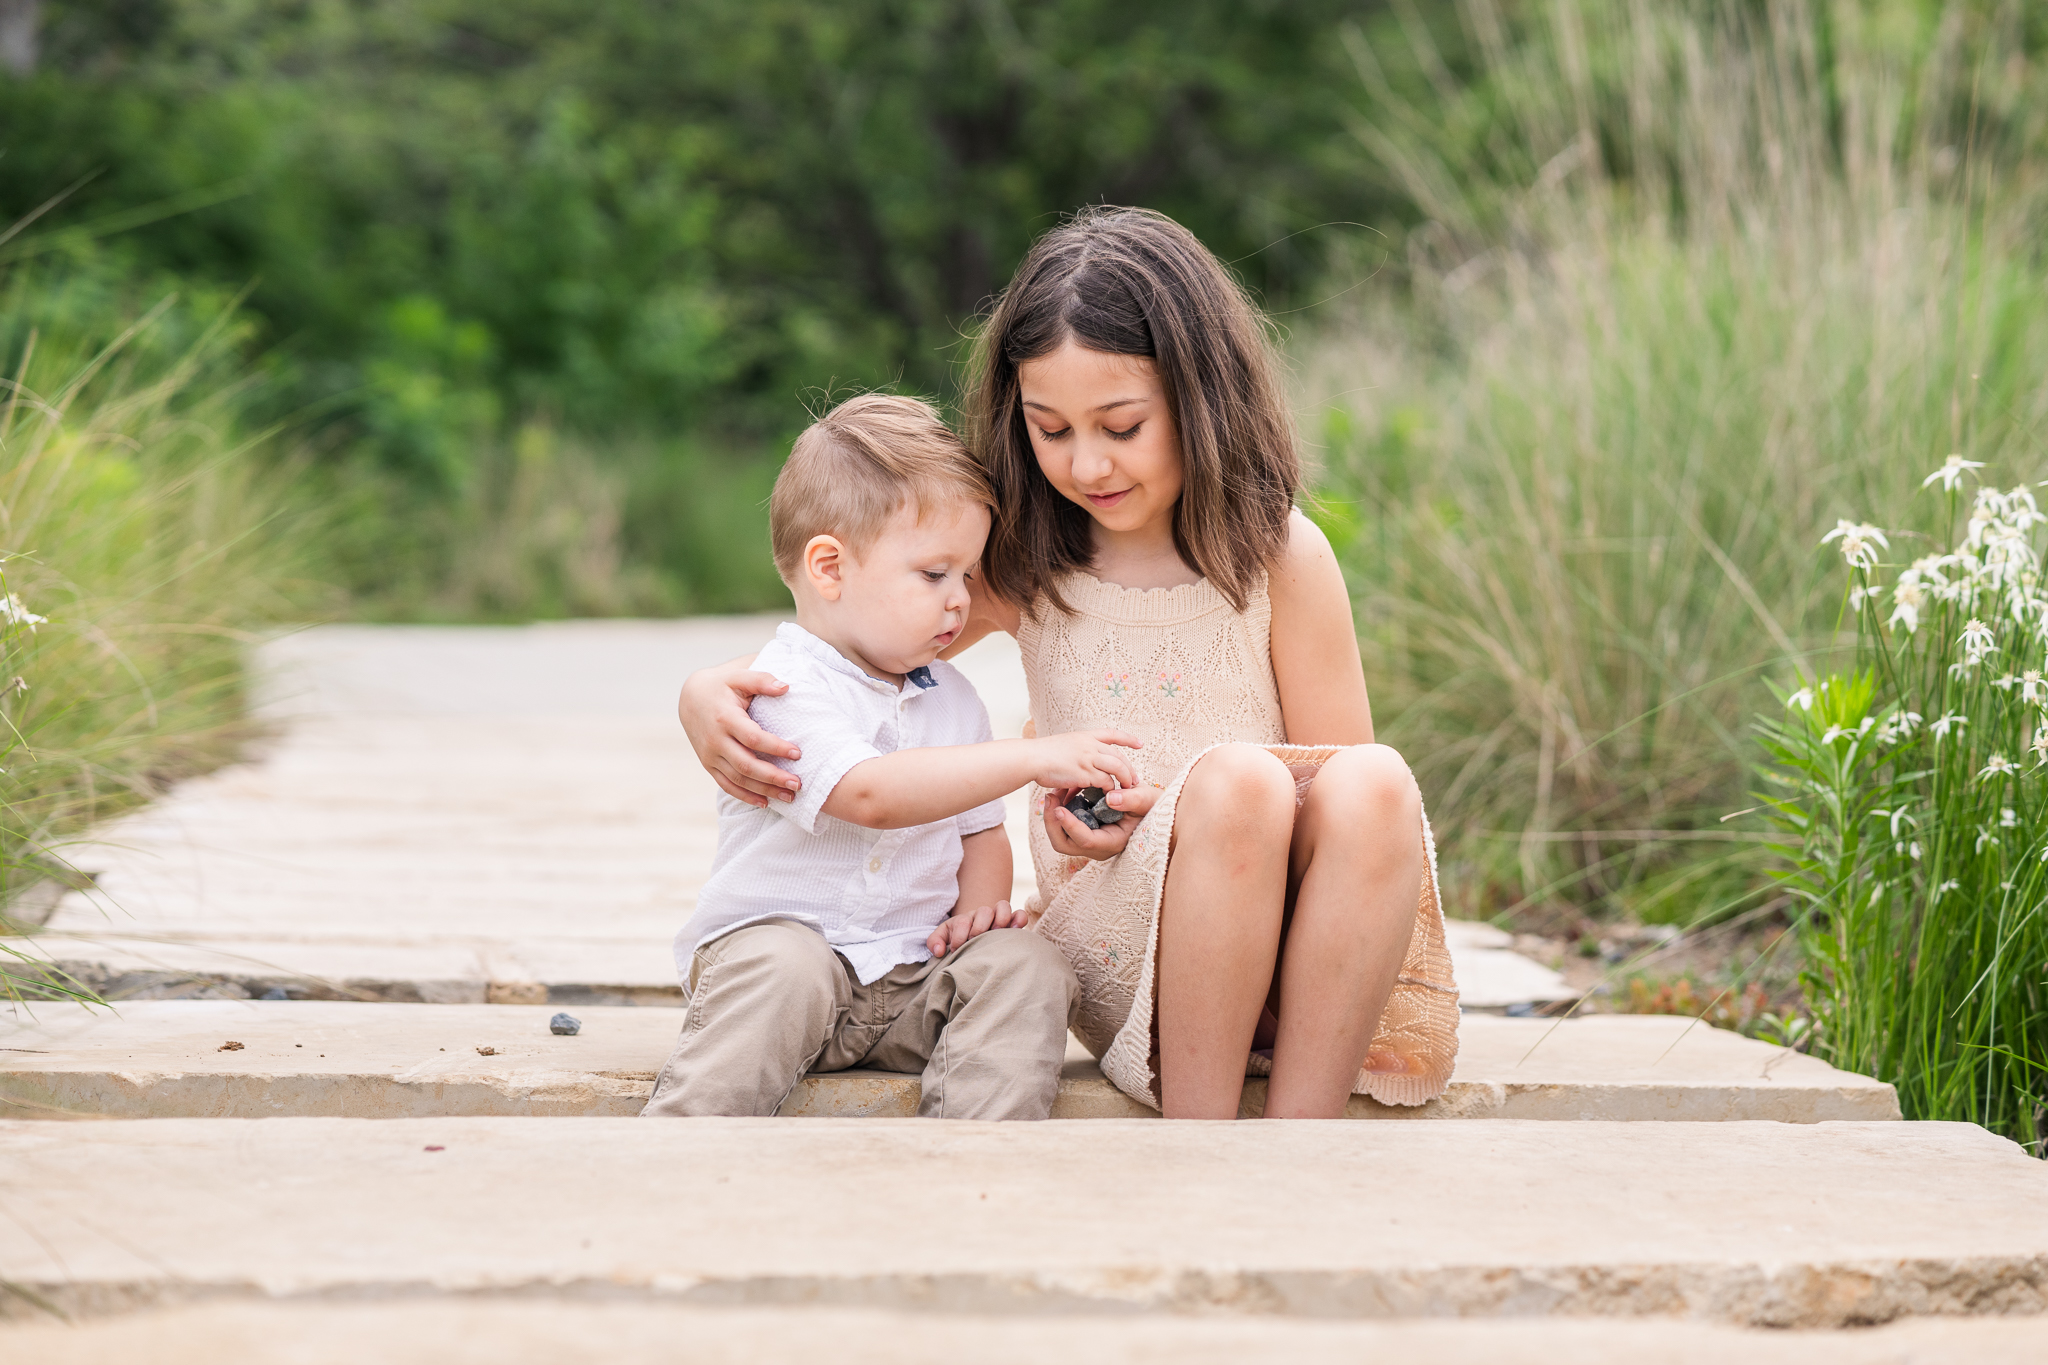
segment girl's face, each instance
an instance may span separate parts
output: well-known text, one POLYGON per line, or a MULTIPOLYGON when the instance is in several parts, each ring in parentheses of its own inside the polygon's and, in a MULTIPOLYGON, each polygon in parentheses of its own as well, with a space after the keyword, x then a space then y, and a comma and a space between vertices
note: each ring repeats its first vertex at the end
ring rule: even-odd
POLYGON ((1104 531, 1121 534, 1163 529, 1170 535, 1172 511, 1182 489, 1182 458, 1163 389, 1151 358, 1108 354, 1085 349, 1070 338, 1051 354, 1019 364, 1021 402, 1034 452, 1045 477, 1063 496, 1085 508, 1104 531))

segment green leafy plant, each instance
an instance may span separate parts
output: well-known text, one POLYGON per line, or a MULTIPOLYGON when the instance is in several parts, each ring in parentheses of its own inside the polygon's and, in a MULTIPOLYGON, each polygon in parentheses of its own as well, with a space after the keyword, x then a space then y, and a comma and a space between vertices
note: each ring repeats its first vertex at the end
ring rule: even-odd
POLYGON ((1922 555, 1884 580, 1892 540, 1905 534, 1842 520, 1829 535, 1850 572, 1843 610, 1854 623, 1856 663, 1782 693, 1783 715, 1762 719, 1767 807, 1781 835, 1782 883, 1805 908, 1799 924, 1819 1055, 1896 1084, 1907 1117, 1975 1121, 2048 1153, 2048 799, 2048 598, 2040 578, 2044 518, 2030 489, 1978 489, 1965 514, 1961 485, 1981 464, 1953 454, 1926 482, 1945 487, 1949 551, 1922 555))

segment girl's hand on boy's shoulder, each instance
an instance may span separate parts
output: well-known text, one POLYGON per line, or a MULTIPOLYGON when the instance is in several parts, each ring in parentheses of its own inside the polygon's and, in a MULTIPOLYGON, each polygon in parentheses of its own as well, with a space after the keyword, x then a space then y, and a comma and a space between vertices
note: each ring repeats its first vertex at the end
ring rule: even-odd
POLYGON ((1156 785, 1130 785, 1107 794, 1107 803, 1127 816, 1123 820, 1091 830, 1064 807, 1078 787, 1057 788, 1047 793, 1043 802, 1043 818, 1053 850, 1064 856, 1077 856, 1099 861, 1113 857, 1124 850, 1131 832, 1151 809, 1162 793, 1156 785))
POLYGON ((1044 788, 1078 788, 1094 786, 1106 789, 1134 787, 1137 780, 1127 751, 1142 747, 1142 741, 1130 734, 1113 728, 1070 732, 1029 741, 1035 746, 1033 780, 1044 788))
POLYGON ((695 754, 720 788, 734 798, 754 806, 765 806, 770 798, 791 802, 800 786, 799 779, 768 761, 775 758, 798 760, 799 747, 767 731, 753 721, 747 708, 755 696, 782 696, 789 687, 771 675, 747 667, 752 657, 697 671, 687 678, 678 701, 678 715, 695 754))
POLYGON ((972 911, 957 911, 937 927, 928 938, 927 946, 935 956, 944 957, 977 936, 992 929, 1028 927, 1028 917, 1025 912, 1013 909, 1008 901, 1001 901, 992 906, 984 906, 972 911))

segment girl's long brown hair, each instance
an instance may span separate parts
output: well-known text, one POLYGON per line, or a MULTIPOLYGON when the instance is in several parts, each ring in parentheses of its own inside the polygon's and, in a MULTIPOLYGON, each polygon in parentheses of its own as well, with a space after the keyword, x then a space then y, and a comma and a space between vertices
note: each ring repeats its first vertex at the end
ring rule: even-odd
POLYGON ((1172 527, 1180 557, 1221 591, 1239 611, 1284 548, 1301 470, 1291 421, 1280 394, 1273 351, 1262 316, 1222 264, 1186 228, 1149 209, 1105 207, 1086 210, 1036 241, 989 317, 976 344, 969 416, 970 440, 996 491, 996 518, 983 558, 983 580, 995 593, 1022 606, 1042 596, 1067 611, 1056 583, 1066 572, 1087 567, 1093 557, 1089 515, 1054 489, 1038 467, 1021 406, 1018 367, 1072 340, 1090 351, 1150 358, 1155 363, 1178 437, 1185 473, 1172 527))

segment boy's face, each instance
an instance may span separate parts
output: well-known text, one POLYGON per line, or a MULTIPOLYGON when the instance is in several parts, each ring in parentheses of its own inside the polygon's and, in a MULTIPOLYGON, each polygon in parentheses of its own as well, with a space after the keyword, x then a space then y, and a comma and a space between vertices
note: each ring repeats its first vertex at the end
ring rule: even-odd
MULTIPOLYGON (((805 549, 804 578, 819 600, 817 619, 802 624, 873 674, 900 676, 931 662, 961 633, 971 601, 966 577, 979 561, 992 523, 987 507, 966 501, 934 507, 920 521, 915 504, 907 503, 858 559, 833 536, 815 536, 805 549)), ((799 594, 799 620, 805 616, 803 594, 799 594)))

